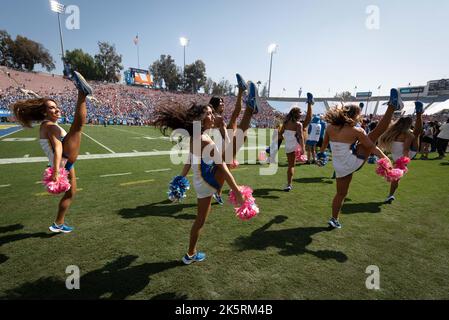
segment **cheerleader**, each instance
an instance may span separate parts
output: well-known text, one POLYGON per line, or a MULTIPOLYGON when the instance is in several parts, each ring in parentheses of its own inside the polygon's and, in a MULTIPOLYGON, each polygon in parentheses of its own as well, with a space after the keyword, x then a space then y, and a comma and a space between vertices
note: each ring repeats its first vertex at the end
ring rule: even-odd
MULTIPOLYGON (((423 131, 423 121, 422 117, 423 111, 423 103, 418 100, 415 104, 416 121, 414 129, 412 130, 413 119, 410 117, 402 117, 393 124, 379 139, 379 144, 381 148, 391 153, 393 161, 395 162, 402 157, 407 157, 411 159, 415 158, 419 149, 419 138, 423 131)), ((399 181, 395 181, 391 183, 389 195, 385 201, 385 203, 390 204, 396 199, 394 195, 399 185, 399 181)))
POLYGON ((285 141, 285 147, 288 161, 287 180, 287 185, 284 190, 285 192, 289 192, 293 189, 292 184, 296 162, 296 151, 299 146, 304 150, 304 128, 308 128, 312 117, 312 106, 314 102, 313 94, 309 93, 307 95, 307 103, 308 109, 306 118, 303 125, 300 121, 301 115, 301 108, 294 107, 286 117, 280 134, 282 135, 285 141))
POLYGON ((66 192, 60 202, 56 219, 52 226, 48 227, 50 231, 56 233, 70 233, 74 229, 65 224, 65 217, 76 193, 76 178, 74 165, 78 157, 81 143, 82 133, 82 129, 86 122, 87 111, 86 106, 86 97, 92 94, 93 90, 80 73, 74 71, 72 79, 78 91, 78 97, 73 122, 68 133, 63 128, 59 126, 57 122, 61 115, 61 110, 55 100, 47 98, 34 99, 16 102, 11 107, 16 118, 25 128, 31 128, 33 121, 40 122, 40 144, 49 161, 49 165, 53 168, 52 180, 56 182, 59 177, 59 172, 60 168, 65 168, 69 173, 69 178, 71 186, 70 190, 66 192))
MULTIPOLYGON (((206 260, 206 254, 202 252, 197 251, 197 244, 199 237, 207 218, 211 211, 211 202, 213 195, 221 190, 224 182, 225 181, 234 192, 239 205, 243 204, 244 200, 239 188, 226 163, 222 161, 223 157, 216 145, 207 133, 207 130, 212 129, 215 123, 215 117, 212 108, 208 105, 194 105, 187 110, 181 106, 177 106, 172 102, 167 105, 161 105, 158 110, 155 125, 160 128, 163 134, 166 134, 167 130, 185 129, 190 136, 190 154, 188 163, 184 166, 181 176, 185 177, 192 168, 193 174, 193 183, 197 196, 197 216, 191 230, 189 246, 187 254, 182 259, 183 263, 188 265, 194 262, 200 262, 206 260), (200 122, 202 126, 198 137, 194 137, 194 122, 200 122), (200 144, 200 148, 194 146, 200 144)), ((250 82, 249 91, 250 91, 246 110, 242 122, 239 127, 245 132, 249 127, 250 120, 253 114, 258 112, 258 102, 256 89, 254 84, 250 82)))
POLYGON ((400 110, 403 106, 400 95, 397 89, 392 89, 388 105, 388 109, 376 128, 368 134, 361 128, 356 126, 361 117, 361 109, 359 105, 351 105, 332 108, 325 116, 325 120, 328 124, 319 159, 323 155, 329 144, 331 145, 332 160, 336 175, 337 185, 337 192, 334 198, 332 206, 332 217, 329 221, 330 227, 341 229, 341 225, 339 221, 339 216, 343 202, 347 195, 352 178, 354 172, 360 170, 372 152, 380 158, 388 158, 380 149, 376 147, 376 143, 379 138, 389 127, 394 111, 400 110), (351 146, 357 142, 357 144, 353 152, 351 146))
MULTIPOLYGON (((247 90, 247 85, 241 75, 238 74, 236 75, 239 89, 236 104, 233 112, 231 118, 229 125, 226 125, 223 115, 225 110, 225 106, 223 98, 219 97, 214 97, 210 99, 209 105, 213 108, 215 119, 214 127, 219 130, 224 143, 223 146, 228 146, 231 142, 231 138, 229 135, 228 128, 230 128, 232 133, 233 138, 238 128, 237 124, 237 120, 241 112, 242 108, 242 100, 244 92, 247 90)), ((221 191, 214 194, 213 196, 215 200, 218 204, 223 205, 224 203, 222 196, 222 191, 221 191)), ((233 161, 235 160, 236 152, 233 151, 233 161)))

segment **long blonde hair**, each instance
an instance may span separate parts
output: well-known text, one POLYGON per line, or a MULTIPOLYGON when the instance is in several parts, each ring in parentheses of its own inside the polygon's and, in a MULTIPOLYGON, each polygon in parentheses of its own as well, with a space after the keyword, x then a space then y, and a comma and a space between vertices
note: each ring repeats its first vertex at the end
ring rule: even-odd
POLYGON ((10 106, 10 108, 13 112, 16 118, 24 127, 31 128, 33 121, 43 121, 46 116, 47 102, 51 101, 52 102, 57 103, 53 99, 47 98, 40 98, 38 99, 33 99, 17 101, 17 102, 10 106))
POLYGON ((380 147, 387 151, 391 151, 391 147, 393 142, 402 134, 407 134, 411 133, 411 128, 413 121, 411 117, 402 117, 393 124, 387 130, 379 139, 379 143, 380 147))

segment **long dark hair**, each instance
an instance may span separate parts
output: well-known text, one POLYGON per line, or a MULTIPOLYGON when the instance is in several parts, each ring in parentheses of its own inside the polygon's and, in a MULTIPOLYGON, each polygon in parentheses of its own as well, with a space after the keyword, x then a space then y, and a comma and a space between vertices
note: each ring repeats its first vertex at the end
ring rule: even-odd
POLYGON ((154 125, 159 128, 164 136, 167 136, 168 131, 173 130, 179 129, 183 129, 187 131, 193 137, 193 123, 196 121, 203 121, 207 113, 208 105, 201 105, 195 103, 189 107, 186 107, 176 102, 170 102, 168 103, 160 104, 156 111, 157 117, 155 121, 154 120, 154 125))
POLYGON ((290 121, 295 122, 295 123, 299 121, 301 117, 301 112, 300 108, 296 107, 292 108, 286 117, 284 121, 284 125, 288 123, 290 121))
POLYGON ((37 99, 33 99, 17 101, 17 102, 10 106, 10 108, 13 112, 16 118, 24 127, 31 128, 33 121, 43 121, 46 116, 47 102, 51 101, 57 104, 53 99, 47 98, 41 98, 37 99))
POLYGON ((221 103, 224 102, 223 98, 215 96, 213 97, 212 97, 209 103, 210 107, 211 106, 215 113, 217 113, 218 109, 219 108, 221 103))

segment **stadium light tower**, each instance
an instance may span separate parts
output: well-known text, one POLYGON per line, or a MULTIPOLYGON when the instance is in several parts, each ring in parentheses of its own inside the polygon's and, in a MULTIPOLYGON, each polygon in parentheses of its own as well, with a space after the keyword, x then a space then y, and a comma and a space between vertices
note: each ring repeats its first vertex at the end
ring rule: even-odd
POLYGON ((270 55, 271 56, 270 61, 270 67, 269 80, 268 93, 268 97, 270 97, 271 87, 272 68, 273 56, 275 52, 276 54, 278 47, 278 45, 274 43, 272 44, 270 44, 268 48, 268 52, 270 55))
POLYGON ((53 0, 50 0, 50 3, 51 11, 57 13, 58 17, 58 21, 60 37, 61 46, 62 54, 62 59, 65 64, 64 58, 65 60, 64 46, 63 41, 63 37, 60 19, 60 14, 64 13, 65 9, 65 6, 57 1, 53 0))
POLYGON ((185 74, 186 56, 186 48, 189 44, 189 39, 185 37, 181 37, 180 39, 180 43, 183 48, 184 56, 184 62, 183 73, 183 77, 184 87, 185 85, 185 74))

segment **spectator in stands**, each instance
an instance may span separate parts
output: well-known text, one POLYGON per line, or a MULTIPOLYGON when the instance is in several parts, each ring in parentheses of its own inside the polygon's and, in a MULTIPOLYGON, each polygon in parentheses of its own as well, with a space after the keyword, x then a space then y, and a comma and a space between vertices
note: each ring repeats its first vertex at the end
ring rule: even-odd
POLYGON ((449 118, 448 118, 445 124, 443 124, 440 128, 440 132, 437 138, 437 148, 439 155, 438 159, 443 159, 445 156, 449 141, 449 118))

